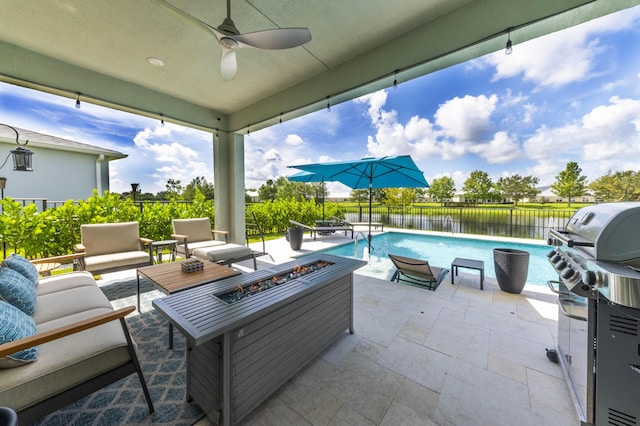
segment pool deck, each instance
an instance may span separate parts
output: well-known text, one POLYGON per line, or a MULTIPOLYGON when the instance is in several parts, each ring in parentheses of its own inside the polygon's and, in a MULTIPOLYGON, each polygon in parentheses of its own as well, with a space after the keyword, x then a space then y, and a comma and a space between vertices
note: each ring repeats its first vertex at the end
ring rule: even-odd
MULTIPOLYGON (((547 360, 544 349, 554 347, 557 337, 557 316, 556 297, 547 287, 528 285, 520 296, 502 292, 493 277, 485 277, 485 290, 479 290, 479 275, 461 271, 452 286, 448 277, 435 292, 404 284, 399 284, 355 274, 355 335, 346 333, 240 423, 244 425, 492 425, 579 425, 571 397, 559 366, 547 360)), ((284 238, 267 242, 267 250, 275 258, 263 257, 259 259, 259 269, 289 260, 294 256, 352 240, 336 235, 321 236, 315 241, 305 235, 301 251, 292 251, 284 238)), ((195 425, 206 426, 212 424, 205 418, 195 425)), ((243 262, 241 268, 251 271, 250 262, 243 262)))

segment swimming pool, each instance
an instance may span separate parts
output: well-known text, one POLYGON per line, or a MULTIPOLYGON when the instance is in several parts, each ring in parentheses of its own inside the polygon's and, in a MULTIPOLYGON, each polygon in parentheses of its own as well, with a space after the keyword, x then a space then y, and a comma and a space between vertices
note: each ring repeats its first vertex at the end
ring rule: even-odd
MULTIPOLYGON (((426 259, 431 265, 450 268, 451 263, 455 257, 484 260, 485 276, 490 277, 495 277, 493 258, 493 248, 506 248, 524 250, 530 252, 529 269, 527 283, 546 286, 547 280, 557 280, 557 274, 548 262, 546 254, 551 248, 545 245, 525 244, 492 240, 475 239, 463 237, 448 237, 435 235, 399 232, 388 232, 372 237, 372 250, 369 265, 356 271, 357 273, 387 280, 391 278, 394 270, 393 266, 387 255, 388 253, 415 258, 426 259)), ((354 257, 354 243, 348 243, 320 251, 326 253, 348 257, 354 257)), ((364 250, 367 245, 365 240, 360 240, 358 246, 358 258, 362 259, 364 250)), ((463 269, 465 273, 480 273, 477 271, 463 269)))

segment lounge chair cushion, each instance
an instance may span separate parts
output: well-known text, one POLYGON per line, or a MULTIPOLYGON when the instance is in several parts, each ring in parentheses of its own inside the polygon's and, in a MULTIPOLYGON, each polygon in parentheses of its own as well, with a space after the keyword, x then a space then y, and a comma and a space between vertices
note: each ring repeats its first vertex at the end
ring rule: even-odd
MULTIPOLYGON (((36 332, 36 326, 34 321, 31 317, 12 305, 4 301, 0 301, 0 345, 34 335, 36 332)), ((37 358, 38 351, 37 347, 32 347, 9 355, 5 357, 0 358, 0 369, 17 367, 27 363, 35 361, 37 358)))
POLYGON ((36 307, 36 288, 31 281, 18 272, 10 268, 0 267, 0 300, 3 300, 16 307, 28 315, 32 315, 36 307))
POLYGON ((35 285, 37 284, 39 277, 39 273, 36 267, 27 259, 20 255, 13 253, 2 262, 2 266, 10 268, 20 273, 28 279, 35 285))
POLYGON ((103 270, 108 270, 127 267, 139 264, 149 264, 149 253, 142 251, 130 251, 126 252, 116 252, 109 254, 97 255, 89 257, 85 257, 84 261, 86 270, 90 271, 103 270))
POLYGON ((212 262, 220 262, 251 257, 252 251, 249 247, 231 243, 193 250, 193 255, 199 258, 208 260, 212 262))
MULTIPOLYGON (((226 245, 225 241, 213 240, 209 240, 194 242, 193 244, 189 239, 188 243, 189 255, 193 255, 195 250, 211 248, 219 246, 226 245)), ((187 254, 185 252, 184 244, 177 244, 177 253, 187 254)))

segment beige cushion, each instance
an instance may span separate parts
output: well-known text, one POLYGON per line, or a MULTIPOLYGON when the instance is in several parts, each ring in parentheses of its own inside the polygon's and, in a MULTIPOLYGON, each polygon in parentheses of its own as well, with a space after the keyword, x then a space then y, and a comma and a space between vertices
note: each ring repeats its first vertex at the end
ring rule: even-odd
POLYGON ((139 240, 139 227, 138 222, 125 222, 121 223, 87 224, 81 225, 81 241, 86 249, 86 257, 98 255, 132 251, 136 251, 140 249, 139 240))
MULTIPOLYGON (((2 404, 20 410, 60 392, 126 363, 130 360, 126 339, 119 321, 114 321, 107 324, 38 346, 39 350, 39 359, 35 362, 17 368, 0 371, 0 400, 2 404)), ((108 300, 88 273, 72 273, 39 280, 38 288, 38 304, 33 317, 36 323, 38 333, 114 310, 108 300)))
POLYGON ((110 254, 106 254, 88 257, 85 257, 85 269, 88 271, 97 271, 125 267, 149 264, 150 260, 149 253, 142 251, 129 251, 110 254))
POLYGON ((193 255, 199 258, 208 260, 213 262, 217 262, 241 258, 250 256, 252 254, 252 250, 248 247, 236 244, 229 243, 212 247, 204 248, 193 250, 193 255))
MULTIPOLYGON (((213 240, 207 241, 202 241, 191 243, 189 240, 187 245, 189 249, 189 255, 191 255, 195 252, 193 250, 211 248, 217 246, 226 245, 225 241, 213 240)), ((177 244, 176 248, 178 253, 185 254, 184 244, 177 244)))
POLYGON ((92 275, 88 272, 80 271, 78 272, 72 272, 64 274, 61 274, 40 278, 36 288, 37 296, 39 297, 45 294, 56 292, 64 291, 71 288, 86 286, 93 288, 96 284, 92 275))
POLYGON ((204 241, 210 241, 214 239, 213 237, 211 224, 209 218, 192 218, 190 219, 176 219, 172 220, 173 233, 176 234, 187 236, 187 242, 190 247, 194 242, 204 241))

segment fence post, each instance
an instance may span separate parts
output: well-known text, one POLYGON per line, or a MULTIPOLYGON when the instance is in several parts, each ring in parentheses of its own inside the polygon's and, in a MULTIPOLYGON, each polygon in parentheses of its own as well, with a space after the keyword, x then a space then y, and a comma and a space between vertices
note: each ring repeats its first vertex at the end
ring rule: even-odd
POLYGON ((513 230, 513 208, 511 208, 510 211, 510 221, 509 236, 512 237, 513 235, 512 228, 513 230))

